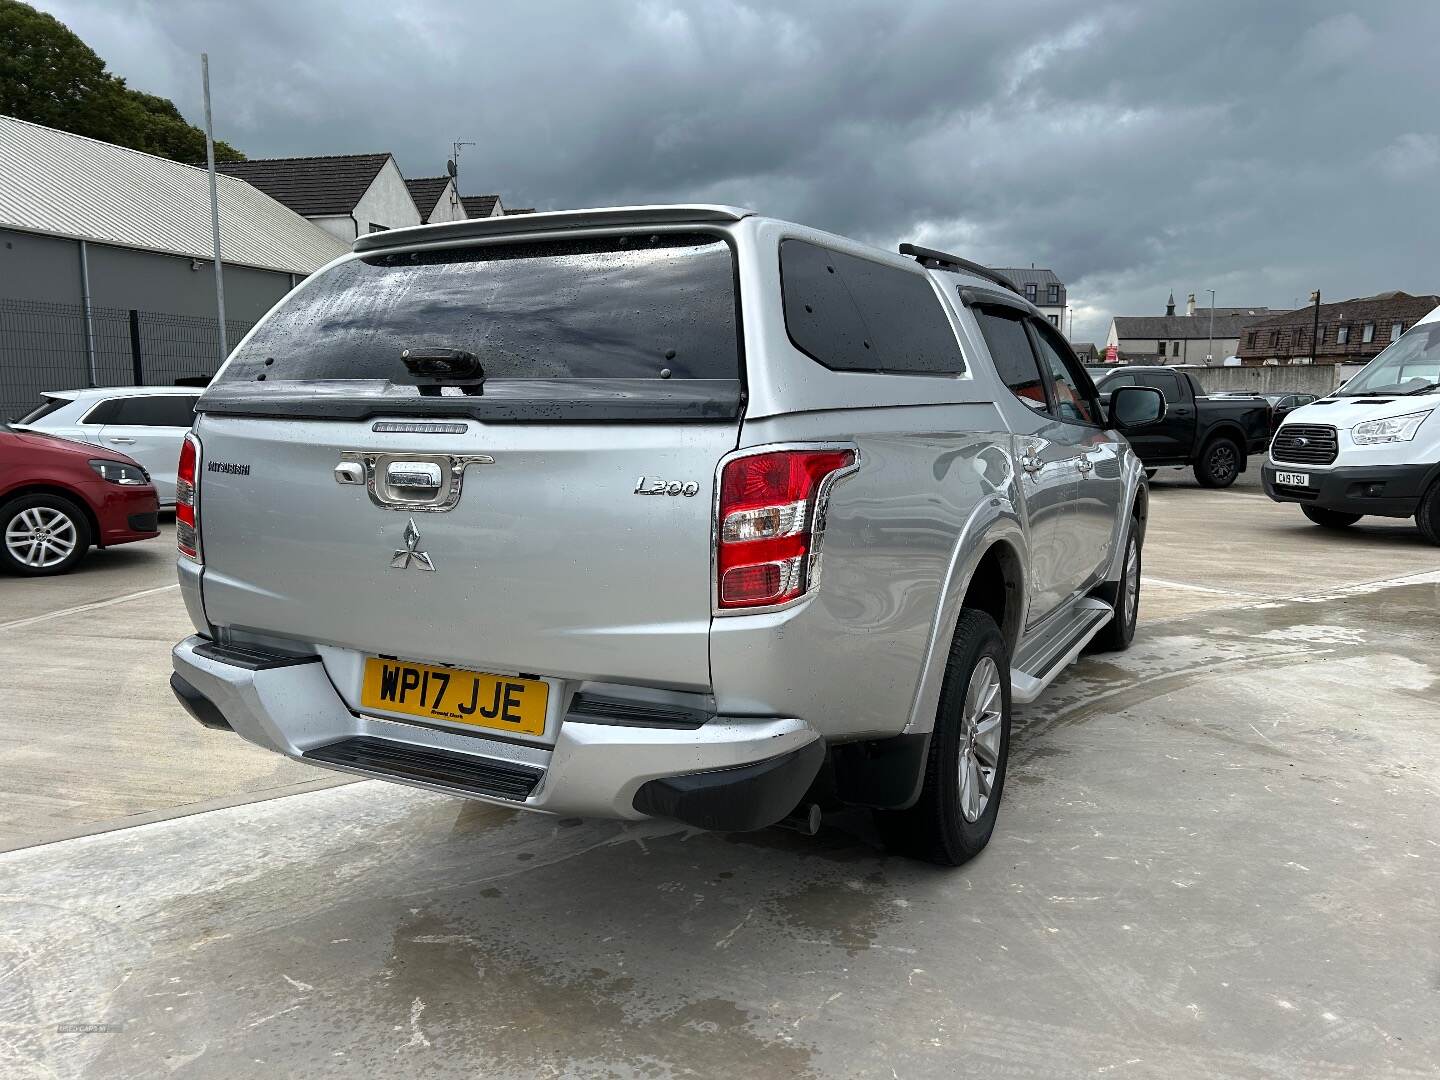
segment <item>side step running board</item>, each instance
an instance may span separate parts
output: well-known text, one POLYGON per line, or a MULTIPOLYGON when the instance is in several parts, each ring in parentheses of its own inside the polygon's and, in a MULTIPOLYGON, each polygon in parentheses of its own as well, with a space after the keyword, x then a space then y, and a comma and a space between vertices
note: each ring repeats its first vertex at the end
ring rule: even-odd
POLYGON ((1012 663, 1012 701, 1021 704, 1033 702, 1068 664, 1072 662, 1089 642, 1113 617, 1114 612, 1110 605, 1100 600, 1087 597, 1078 602, 1054 627, 1048 627, 1019 652, 1012 663))
POLYGON ((370 775, 420 783, 458 793, 524 801, 543 778, 543 770, 507 762, 365 736, 349 738, 304 751, 304 759, 370 775))

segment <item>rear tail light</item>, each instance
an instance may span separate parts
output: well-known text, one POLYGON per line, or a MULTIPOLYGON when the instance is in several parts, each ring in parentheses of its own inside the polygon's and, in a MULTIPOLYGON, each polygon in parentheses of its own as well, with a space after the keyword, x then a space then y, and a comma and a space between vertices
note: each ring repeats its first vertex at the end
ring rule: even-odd
POLYGON ((177 472, 176 495, 176 527, 177 545, 180 553, 198 563, 202 562, 198 524, 198 463, 200 456, 200 444, 194 433, 186 435, 181 448, 177 472))
POLYGON ((717 607, 726 610, 782 604, 804 595, 817 579, 824 504, 831 484, 854 469, 858 457, 854 449, 782 451, 749 455, 729 461, 722 472, 717 519, 717 607))

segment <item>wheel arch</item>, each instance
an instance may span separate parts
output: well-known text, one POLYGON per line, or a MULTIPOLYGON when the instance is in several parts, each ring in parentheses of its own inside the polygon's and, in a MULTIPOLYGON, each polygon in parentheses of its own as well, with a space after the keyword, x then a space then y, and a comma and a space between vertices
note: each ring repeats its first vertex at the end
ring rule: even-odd
POLYGON ((1247 455, 1248 441, 1243 428, 1238 422, 1229 419, 1219 421, 1205 432, 1200 444, 1200 450, 1201 454, 1218 438, 1227 438, 1236 443, 1240 449, 1242 462, 1247 455))
POLYGON ((1007 648, 1013 652, 1024 624, 1027 593, 1028 545, 1022 523, 1009 501, 983 501, 957 541, 944 588, 940 591, 926 653, 923 659, 904 734, 928 733, 932 729, 946 663, 959 615, 968 600, 979 609, 998 613, 1007 648))

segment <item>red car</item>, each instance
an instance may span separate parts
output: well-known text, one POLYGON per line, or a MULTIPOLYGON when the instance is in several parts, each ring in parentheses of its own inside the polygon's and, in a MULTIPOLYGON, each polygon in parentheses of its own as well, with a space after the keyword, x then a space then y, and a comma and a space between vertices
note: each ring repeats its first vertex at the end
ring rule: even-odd
POLYGON ((58 574, 72 569, 93 545, 103 548, 158 536, 158 496, 147 472, 129 457, 100 447, 45 435, 0 429, 0 569, 27 576, 58 574))

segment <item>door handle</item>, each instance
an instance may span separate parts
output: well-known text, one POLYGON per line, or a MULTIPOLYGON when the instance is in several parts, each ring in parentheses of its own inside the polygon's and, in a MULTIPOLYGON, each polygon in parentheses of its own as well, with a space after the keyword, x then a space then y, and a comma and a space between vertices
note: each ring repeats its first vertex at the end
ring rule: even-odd
POLYGON ((115 436, 113 437, 108 437, 107 441, 118 444, 131 444, 135 442, 135 439, 131 437, 123 437, 115 436))

